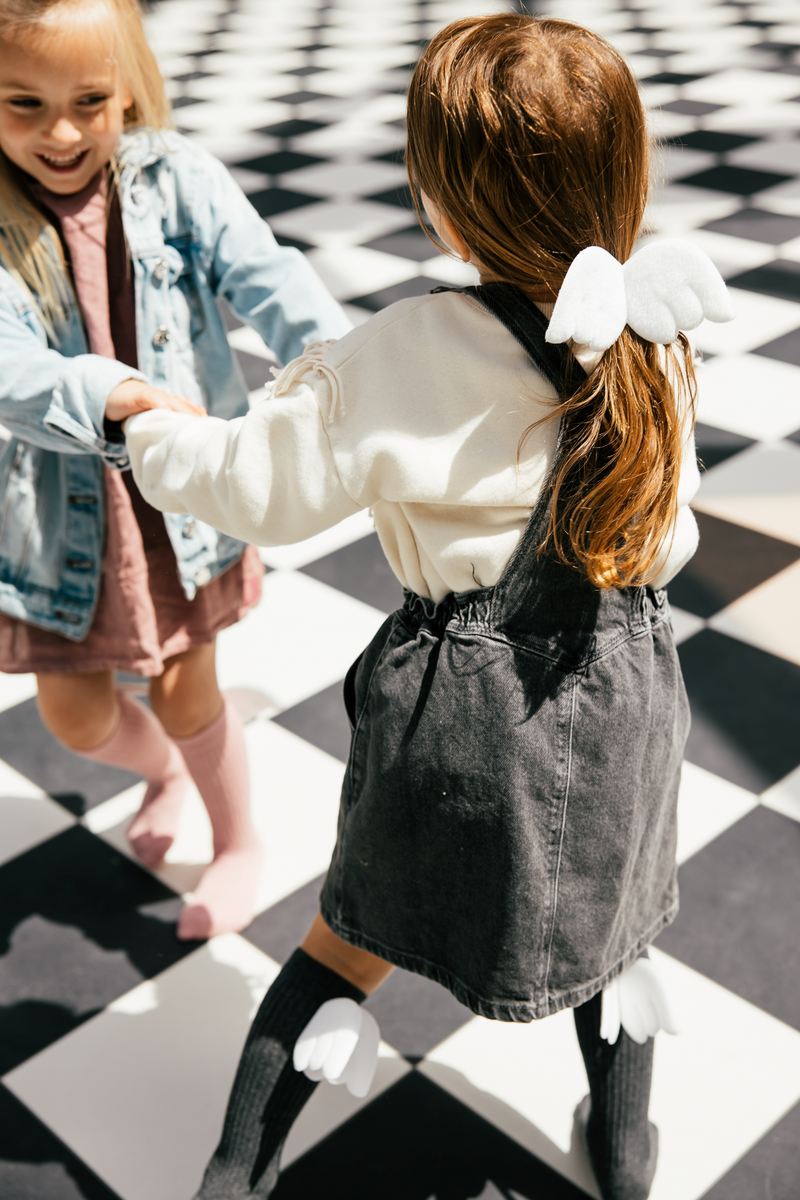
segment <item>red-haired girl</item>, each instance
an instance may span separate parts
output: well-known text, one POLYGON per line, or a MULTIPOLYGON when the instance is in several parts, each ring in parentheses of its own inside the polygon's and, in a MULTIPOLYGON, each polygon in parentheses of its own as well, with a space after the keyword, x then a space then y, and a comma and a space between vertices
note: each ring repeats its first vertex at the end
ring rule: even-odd
POLYGON ((221 1140, 198 1193, 203 1200, 269 1196, 276 1182, 281 1142, 319 1078, 346 1079, 363 1093, 376 1032, 357 1007, 397 965, 436 980, 484 1018, 526 1022, 572 1007, 589 1078, 590 1100, 581 1109, 591 1159, 604 1200, 644 1200, 656 1165, 656 1131, 647 1118, 654 1030, 671 1022, 642 952, 677 912, 674 811, 689 715, 663 587, 696 549, 697 529, 687 505, 698 483, 692 436, 694 377, 685 328, 731 315, 723 283, 711 263, 690 246, 668 242, 635 253, 648 190, 648 141, 640 96, 626 63, 602 38, 573 24, 518 15, 456 21, 433 39, 416 69, 408 97, 409 178, 445 248, 478 268, 481 286, 420 296, 392 306, 337 343, 316 345, 283 371, 265 403, 231 424, 158 410, 132 418, 126 429, 135 475, 149 502, 167 511, 188 512, 256 544, 306 537, 366 506, 372 507, 383 548, 407 595, 348 673, 343 692, 353 731, 335 848, 316 921, 267 994, 244 1048, 221 1140), (624 1032, 601 1039, 601 994, 607 988, 621 1007, 624 1032))

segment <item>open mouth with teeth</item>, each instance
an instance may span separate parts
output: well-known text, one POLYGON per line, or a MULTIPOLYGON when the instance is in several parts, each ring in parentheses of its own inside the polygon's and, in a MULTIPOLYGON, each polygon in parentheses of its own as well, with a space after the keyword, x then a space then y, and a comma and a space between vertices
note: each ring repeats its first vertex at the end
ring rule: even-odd
POLYGON ((74 170, 80 166, 88 154, 88 149, 75 154, 58 156, 43 154, 38 154, 37 157, 48 169, 60 173, 65 173, 74 170))

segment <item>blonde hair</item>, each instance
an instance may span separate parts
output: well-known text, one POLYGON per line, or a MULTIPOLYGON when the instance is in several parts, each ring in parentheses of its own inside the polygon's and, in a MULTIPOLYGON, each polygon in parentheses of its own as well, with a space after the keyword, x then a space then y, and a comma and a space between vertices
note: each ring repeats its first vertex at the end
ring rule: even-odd
MULTIPOLYGON (((0 149, 0 262, 31 295, 50 335, 55 338, 58 325, 63 321, 70 292, 69 278, 59 239, 47 218, 31 200, 20 180, 18 170, 0 149)), ((124 115, 124 130, 147 127, 156 130, 172 127, 171 112, 158 64, 146 40, 139 0, 95 0, 94 6, 108 14, 114 29, 115 42, 114 53, 120 74, 133 95, 133 102, 124 115)), ((0 39, 18 41, 32 33, 46 35, 59 12, 91 7, 93 0, 0 0, 0 39)), ((118 180, 117 160, 111 158, 112 183, 118 180)))
MULTIPOLYGON (((621 55, 601 37, 571 22, 514 15, 457 20, 435 36, 417 66, 409 89, 407 164, 412 187, 425 194, 448 217, 475 256, 495 278, 514 284, 543 300, 556 297, 570 263, 586 246, 601 246, 623 263, 630 257, 641 228, 649 184, 649 146, 644 113, 635 80, 621 55)), ((550 524, 542 550, 550 545, 559 559, 578 567, 600 588, 631 586, 647 579, 674 527, 679 476, 686 434, 685 409, 694 407, 694 377, 688 343, 682 334, 677 349, 652 345, 627 327, 593 373, 555 411, 563 420, 563 457, 553 485, 550 524)))

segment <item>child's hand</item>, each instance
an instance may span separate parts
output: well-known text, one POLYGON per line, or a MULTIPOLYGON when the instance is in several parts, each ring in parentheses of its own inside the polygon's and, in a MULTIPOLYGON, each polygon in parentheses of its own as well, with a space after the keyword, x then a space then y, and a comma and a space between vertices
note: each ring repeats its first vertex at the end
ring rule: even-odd
POLYGON ((186 397, 165 392, 139 380, 129 379, 116 386, 108 396, 105 413, 107 419, 113 421, 123 421, 137 413, 157 408, 162 408, 176 412, 199 416, 207 416, 205 408, 192 402, 186 397))

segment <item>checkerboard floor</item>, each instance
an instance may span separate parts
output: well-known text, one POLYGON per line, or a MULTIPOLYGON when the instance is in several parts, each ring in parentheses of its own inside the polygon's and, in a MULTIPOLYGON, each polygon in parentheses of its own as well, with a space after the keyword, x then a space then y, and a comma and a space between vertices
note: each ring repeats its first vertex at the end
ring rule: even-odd
MULTIPOLYGON (((696 505, 702 536, 699 554, 669 588, 693 718, 680 802, 681 914, 654 952, 684 1010, 684 1033, 658 1039, 652 1110, 662 1136, 653 1200, 796 1200, 800 1175, 800 1006, 797 917, 800 900, 800 167, 800 11, 795 0, 552 0, 550 12, 582 21, 609 37, 632 62, 660 140, 650 231, 689 238, 710 254, 730 284, 738 315, 731 325, 702 327, 698 446, 706 469, 696 505)), ((262 552, 268 570, 261 606, 219 639, 221 681, 245 716, 256 812, 270 849, 258 918, 243 933, 188 947, 174 938, 175 916, 210 855, 209 829, 196 795, 167 864, 151 873, 130 858, 123 831, 144 790, 137 777, 75 758, 59 748, 38 720, 32 677, 0 677, 0 1195, 11 1200, 190 1200, 217 1137, 229 1086, 250 1017, 271 980, 310 922, 333 842, 348 733, 339 690, 346 668, 401 596, 364 514, 304 544, 262 552)), ((281 240, 302 248, 355 322, 400 297, 472 278, 469 269, 437 256, 412 219, 402 165, 404 90, 421 45, 433 30, 457 15, 507 7, 498 0, 160 0, 149 18, 150 34, 168 80, 178 125, 222 158, 281 240)), ((384 1035, 375 1087, 365 1102, 322 1084, 290 1136, 276 1200, 534 1200, 598 1197, 571 1116, 587 1085, 569 1013, 524 1027, 476 1019, 440 987, 399 970, 369 1002, 384 1035)), ((256 400, 271 358, 256 336, 231 318, 229 339, 256 400)))

